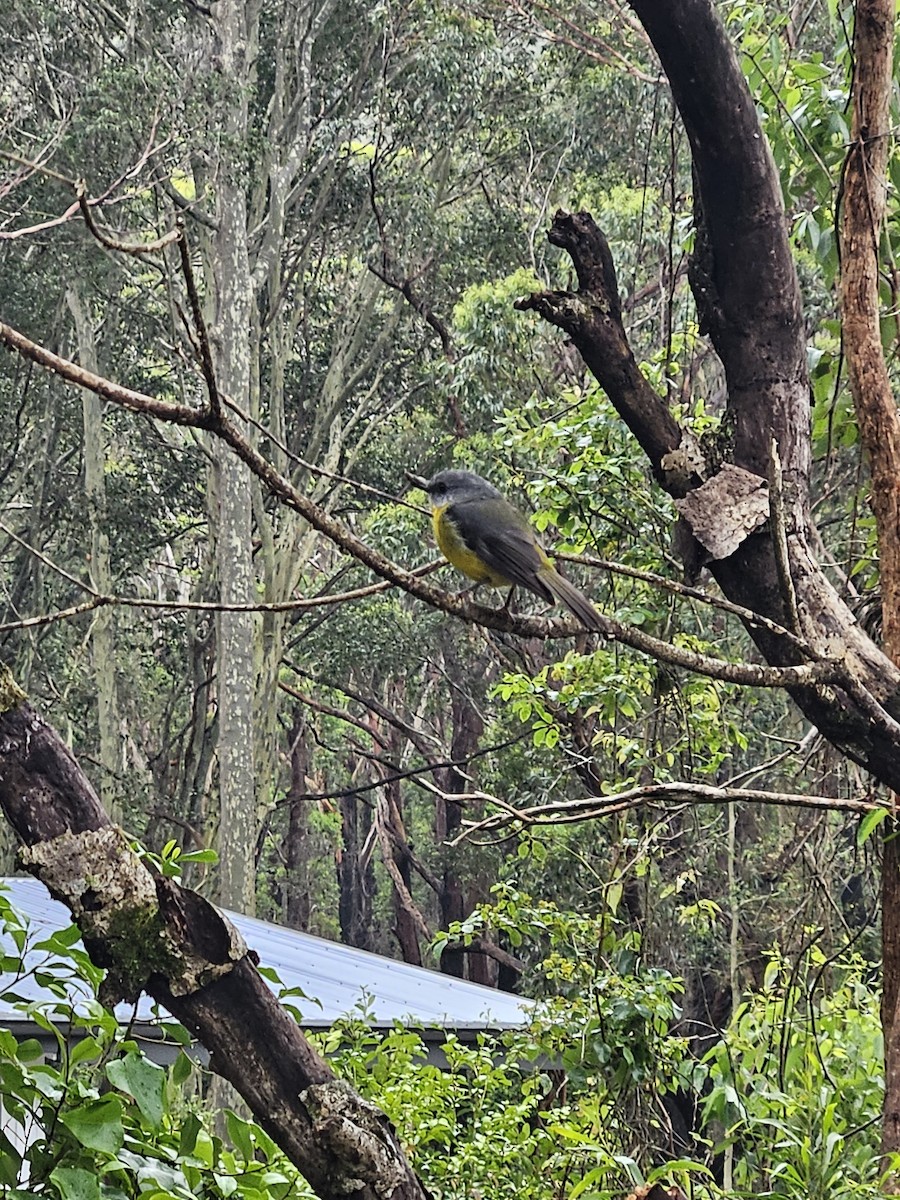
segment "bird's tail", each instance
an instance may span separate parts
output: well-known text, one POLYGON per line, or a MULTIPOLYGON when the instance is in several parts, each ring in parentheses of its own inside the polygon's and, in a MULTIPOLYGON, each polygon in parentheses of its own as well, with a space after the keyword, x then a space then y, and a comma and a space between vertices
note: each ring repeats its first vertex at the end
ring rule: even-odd
POLYGON ((601 616, 589 600, 572 584, 554 569, 550 569, 545 572, 541 572, 540 577, 542 581, 552 593, 556 600, 564 606, 589 630, 601 633, 606 632, 606 625, 601 616))

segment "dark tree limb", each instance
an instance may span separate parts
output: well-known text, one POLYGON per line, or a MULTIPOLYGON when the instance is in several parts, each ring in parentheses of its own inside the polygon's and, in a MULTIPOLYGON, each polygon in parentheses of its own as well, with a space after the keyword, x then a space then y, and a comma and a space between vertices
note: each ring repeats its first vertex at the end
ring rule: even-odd
POLYGON ((729 39, 712 0, 630 0, 659 57, 691 143, 699 211, 700 253, 695 256, 691 281, 702 317, 726 371, 730 412, 734 421, 734 463, 765 477, 772 430, 777 430, 780 455, 786 480, 798 486, 808 479, 810 458, 808 428, 809 390, 800 292, 787 235, 787 226, 778 177, 753 102, 729 39))
MULTIPOLYGON (((549 241, 570 253, 579 283, 578 293, 558 291, 537 293, 516 302, 516 309, 534 311, 567 334, 647 455, 658 478, 674 494, 683 494, 688 481, 702 464, 692 463, 683 482, 665 469, 664 460, 682 446, 683 432, 663 401, 648 384, 635 362, 621 319, 621 305, 612 255, 605 237, 588 213, 569 214, 561 211, 556 214, 548 234, 549 241)), ((696 472, 696 483, 702 477, 696 472)))
MULTIPOLYGON (((778 177, 746 83, 712 0, 632 0, 632 5, 652 41, 668 77, 691 144, 698 198, 701 257, 692 284, 727 377, 729 422, 733 430, 732 463, 764 478, 773 437, 782 466, 784 485, 785 535, 801 633, 818 651, 838 647, 851 675, 895 716, 900 708, 900 671, 870 640, 827 580, 817 561, 809 495, 810 419, 805 337, 799 287, 792 259, 778 177)), ((851 695, 804 689, 791 691, 802 710, 831 742, 892 787, 899 747, 892 732, 885 739, 851 695)), ((711 569, 727 597, 789 627, 792 623, 770 531, 752 533, 728 558, 711 562, 711 569)), ((789 648, 763 630, 749 630, 768 662, 791 661, 789 648)))
POLYGON ((413 1173, 386 1118, 335 1077, 328 1063, 317 1053, 259 975, 255 957, 234 927, 206 899, 152 872, 131 847, 124 833, 110 821, 89 781, 55 731, 29 705, 5 668, 0 669, 0 806, 19 838, 21 862, 71 911, 93 960, 108 971, 102 998, 109 1004, 148 991, 210 1050, 212 1068, 231 1082, 249 1105, 257 1121, 268 1132, 324 1200, 427 1200, 428 1193, 413 1173))
MULTIPOLYGON (((805 334, 778 179, 743 76, 711 0, 632 1, 660 56, 691 141, 702 221, 701 254, 692 285, 727 377, 729 423, 734 435, 722 468, 707 479, 708 465, 687 446, 668 437, 664 403, 639 376, 621 321, 607 245, 588 215, 557 214, 548 236, 571 255, 579 282, 579 293, 541 293, 518 304, 535 309, 570 336, 649 456, 659 481, 675 496, 689 493, 679 505, 690 526, 699 511, 717 510, 737 535, 723 540, 726 551, 708 563, 726 598, 784 627, 791 627, 818 656, 838 655, 846 670, 846 686, 787 688, 804 713, 837 748, 895 789, 900 773, 900 671, 861 629, 818 565, 809 499, 810 423, 805 334), (788 552, 780 570, 770 521, 757 519, 729 481, 757 477, 763 500, 773 437, 782 467, 784 527, 779 550, 788 552), (785 592, 785 577, 793 583, 793 604, 785 592), (694 502, 704 491, 711 494, 705 506, 694 502), (889 718, 885 722, 871 705, 872 699, 889 718)), ((748 623, 748 630, 768 663, 797 663, 797 647, 772 629, 748 623)))
MULTIPOLYGON (((819 655, 838 653, 844 671, 839 686, 830 689, 785 683, 802 710, 834 745, 892 787, 900 777, 900 741, 897 717, 900 712, 900 672, 863 632, 818 565, 812 550, 815 539, 806 501, 784 467, 784 534, 789 560, 780 566, 767 516, 770 507, 765 476, 727 462, 706 482, 690 476, 692 462, 701 472, 706 466, 688 454, 677 450, 660 458, 658 476, 673 494, 688 493, 678 506, 706 542, 701 513, 716 512, 722 526, 732 525, 724 544, 729 556, 711 560, 710 567, 728 599, 774 622, 777 627, 746 622, 747 628, 770 664, 798 662, 798 644, 782 632, 792 621, 784 590, 784 571, 789 568, 803 643, 819 655), (731 481, 759 480, 761 520, 747 509, 747 492, 731 481), (709 503, 699 504, 706 491, 712 491, 709 503)), ((580 294, 542 293, 520 302, 518 307, 532 307, 578 338, 597 366, 599 379, 617 410, 637 425, 648 414, 642 442, 654 442, 660 428, 659 411, 663 404, 644 380, 633 377, 639 368, 606 369, 605 357, 612 350, 617 364, 623 362, 628 342, 621 322, 614 319, 608 291, 609 275, 599 236, 581 236, 567 239, 567 249, 574 254, 577 277, 602 288, 596 304, 580 294)), ((776 422, 781 408, 773 403, 764 459, 770 454, 773 435, 779 447, 786 443, 776 422)), ((588 214, 578 214, 579 228, 594 224, 588 214)), ((556 214, 553 231, 566 221, 566 214, 556 214)), ((760 377, 758 386, 763 404, 766 381, 760 377)), ((808 405, 803 395, 808 440, 808 405)), ((774 390, 783 397, 781 383, 774 390)))

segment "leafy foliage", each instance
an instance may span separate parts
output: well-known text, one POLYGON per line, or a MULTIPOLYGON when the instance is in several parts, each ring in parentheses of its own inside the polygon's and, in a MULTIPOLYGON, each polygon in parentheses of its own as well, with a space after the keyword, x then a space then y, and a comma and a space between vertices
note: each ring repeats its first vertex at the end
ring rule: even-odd
POLYGON ((735 1150, 734 1187, 780 1197, 806 1196, 820 1198, 882 1195, 880 1184, 884 1168, 877 1131, 881 1105, 883 1049, 878 1011, 868 966, 853 954, 831 963, 814 944, 801 961, 792 963, 773 952, 767 967, 763 988, 739 1007, 726 1040, 707 1055, 711 1085, 705 1101, 705 1120, 722 1131, 720 1145, 735 1150), (821 988, 825 975, 831 980, 827 990, 821 988))

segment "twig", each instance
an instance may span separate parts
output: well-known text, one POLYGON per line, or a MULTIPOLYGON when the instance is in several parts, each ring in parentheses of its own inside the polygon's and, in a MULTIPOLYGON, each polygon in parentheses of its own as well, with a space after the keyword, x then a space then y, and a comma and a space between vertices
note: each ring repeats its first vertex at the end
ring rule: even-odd
POLYGON ((814 653, 808 642, 772 620, 745 607, 720 596, 710 594, 698 588, 687 585, 652 572, 587 555, 553 554, 558 560, 606 570, 611 573, 645 582, 676 595, 694 600, 735 616, 747 625, 766 630, 782 638, 806 657, 814 657, 814 653))
POLYGON ((181 231, 176 228, 152 242, 119 242, 99 228, 91 210, 92 202, 87 199, 85 181, 79 181, 76 186, 77 203, 87 228, 94 238, 106 248, 112 251, 138 257, 159 251, 181 238, 181 231))
POLYGON ((14 152, 7 149, 0 149, 0 157, 27 168, 33 173, 40 173, 74 188, 78 185, 76 180, 33 160, 21 156, 14 152))
MULTIPOLYGON (((171 611, 276 613, 311 609, 350 602, 384 592, 394 586, 390 581, 384 581, 339 593, 274 602, 263 602, 247 604, 233 604, 211 601, 171 600, 101 594, 85 582, 72 575, 42 552, 27 542, 1 521, 0 530, 55 573, 89 595, 90 599, 79 604, 55 612, 0 624, 0 633, 33 628, 72 618, 102 606, 171 611)), ((436 560, 415 569, 410 573, 416 576, 427 575, 443 565, 443 560, 436 560)))
POLYGON ((185 233, 182 218, 178 220, 178 242, 181 266, 199 344, 201 367, 206 384, 210 409, 216 417, 221 416, 221 400, 216 378, 207 329, 197 288, 190 257, 190 250, 185 233))

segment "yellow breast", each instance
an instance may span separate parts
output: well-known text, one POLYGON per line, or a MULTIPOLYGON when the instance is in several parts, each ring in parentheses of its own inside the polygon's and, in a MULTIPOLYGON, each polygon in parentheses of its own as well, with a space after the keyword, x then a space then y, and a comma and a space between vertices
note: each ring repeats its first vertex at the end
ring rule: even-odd
POLYGON ((433 508, 432 515, 433 529, 438 546, 449 562, 469 578, 478 583, 486 583, 496 587, 505 587, 510 585, 508 580, 492 571, 464 542, 455 524, 447 514, 447 506, 433 508))

